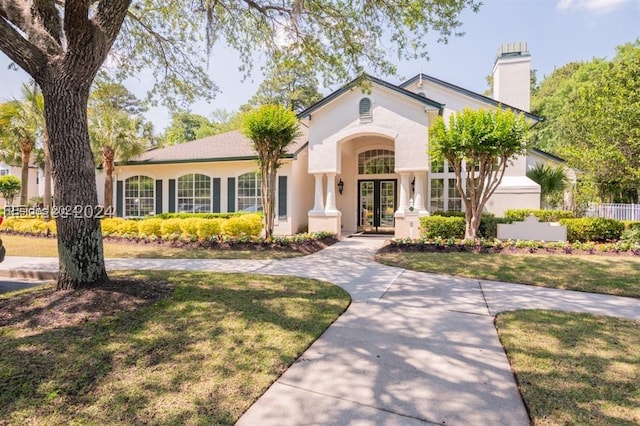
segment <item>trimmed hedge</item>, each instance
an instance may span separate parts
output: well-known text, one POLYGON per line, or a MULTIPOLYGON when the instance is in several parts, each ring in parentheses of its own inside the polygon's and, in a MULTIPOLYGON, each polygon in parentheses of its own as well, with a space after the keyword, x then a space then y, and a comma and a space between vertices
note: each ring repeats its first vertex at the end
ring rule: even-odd
POLYGON ((165 219, 171 219, 175 218, 180 219, 194 218, 207 219, 228 219, 236 216, 240 216, 245 215, 250 213, 242 212, 227 212, 223 213, 163 213, 153 216, 154 218, 165 219))
POLYGON ((509 209, 505 211, 504 217, 513 221, 524 221, 525 218, 530 215, 534 215, 541 222, 557 222, 563 219, 571 219, 575 217, 574 212, 565 210, 552 210, 530 209, 509 209))
POLYGON ((567 227, 567 237, 568 241, 579 241, 584 242, 588 241, 597 242, 602 242, 615 241, 619 240, 626 226, 620 221, 612 219, 602 218, 578 218, 576 219, 561 219, 559 222, 567 227))
MULTIPOLYGON (((438 214, 431 216, 425 216, 420 219, 422 238, 430 239, 437 238, 464 238, 466 225, 466 220, 463 213, 457 212, 448 213, 446 214, 438 214)), ((478 230, 478 237, 491 239, 497 237, 497 225, 500 223, 512 223, 511 219, 495 217, 489 214, 483 214, 480 223, 478 230)))
MULTIPOLYGON (((101 227, 103 236, 125 236, 129 238, 161 238, 167 240, 174 240, 183 239, 191 241, 230 237, 258 237, 262 230, 262 214, 243 214, 234 216, 228 219, 218 218, 208 219, 204 218, 190 217, 183 219, 176 218, 162 219, 156 217, 140 220, 132 220, 120 218, 106 218, 101 220, 101 227)), ((17 233, 43 235, 57 234, 55 220, 45 221, 41 219, 9 217, 5 219, 2 224, 3 228, 17 233)))

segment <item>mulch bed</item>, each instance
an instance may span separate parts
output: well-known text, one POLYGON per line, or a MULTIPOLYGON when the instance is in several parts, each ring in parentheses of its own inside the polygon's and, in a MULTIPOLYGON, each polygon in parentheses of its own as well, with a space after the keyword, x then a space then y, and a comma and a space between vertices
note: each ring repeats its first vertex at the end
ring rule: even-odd
POLYGON ((383 253, 404 253, 409 252, 440 253, 458 253, 462 252, 492 254, 530 254, 553 255, 586 255, 609 256, 640 256, 640 249, 634 249, 627 251, 605 251, 599 250, 597 246, 591 250, 581 250, 573 248, 559 248, 545 247, 541 248, 527 247, 518 248, 513 246, 505 247, 494 247, 470 246, 462 244, 448 245, 425 243, 417 243, 413 244, 387 244, 378 252, 383 253))
POLYGON ((162 282, 119 278, 111 280, 108 284, 95 288, 56 291, 54 283, 35 290, 30 291, 5 299, 0 299, 0 327, 7 326, 16 326, 20 328, 28 328, 39 332, 49 329, 72 326, 95 320, 104 316, 108 316, 124 311, 130 311, 168 297, 173 293, 174 286, 166 282, 162 282))

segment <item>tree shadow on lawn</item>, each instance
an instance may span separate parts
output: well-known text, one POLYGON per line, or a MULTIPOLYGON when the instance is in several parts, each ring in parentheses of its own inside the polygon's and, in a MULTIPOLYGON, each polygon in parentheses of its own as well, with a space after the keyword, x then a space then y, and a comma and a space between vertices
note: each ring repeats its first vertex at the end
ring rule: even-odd
POLYGON ((638 353, 640 342, 637 332, 640 323, 636 321, 585 314, 576 314, 552 311, 527 310, 498 315, 497 325, 501 339, 515 371, 519 386, 533 422, 547 422, 551 424, 605 424, 637 425, 640 420, 640 409, 637 402, 640 397, 640 357, 638 353))
MULTIPOLYGON (((71 420, 82 422, 165 423, 233 423, 250 405, 317 337, 349 305, 348 295, 337 287, 316 281, 287 277, 268 277, 256 275, 198 273, 178 273, 155 271, 140 273, 150 282, 161 281, 177 287, 171 297, 149 305, 76 324, 57 327, 33 327, 25 314, 19 320, 0 326, 0 417, 17 424, 26 421, 65 423, 71 420)), ((41 316, 59 309, 59 301, 38 308, 41 316)))

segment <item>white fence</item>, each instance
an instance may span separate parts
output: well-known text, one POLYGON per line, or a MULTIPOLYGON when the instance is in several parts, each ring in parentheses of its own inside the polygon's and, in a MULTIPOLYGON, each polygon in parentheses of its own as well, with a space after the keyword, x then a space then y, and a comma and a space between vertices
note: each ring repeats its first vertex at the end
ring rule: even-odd
POLYGON ((605 204, 592 205, 584 212, 584 217, 598 217, 615 219, 620 220, 640 221, 640 204, 630 204, 609 203, 605 204))

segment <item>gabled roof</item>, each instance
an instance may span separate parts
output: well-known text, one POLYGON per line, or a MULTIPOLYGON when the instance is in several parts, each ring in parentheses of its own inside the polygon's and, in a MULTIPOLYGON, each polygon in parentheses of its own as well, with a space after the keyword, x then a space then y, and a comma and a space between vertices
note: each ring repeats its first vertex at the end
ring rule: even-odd
MULTIPOLYGON (((251 146, 250 139, 237 130, 163 148, 151 149, 133 160, 126 162, 116 162, 117 165, 160 164, 179 163, 204 162, 236 161, 243 160, 254 160, 258 157, 251 146)), ((300 126, 301 135, 288 148, 284 158, 293 158, 306 146, 308 135, 307 128, 300 126)))
POLYGON ((340 88, 324 98, 317 102, 298 114, 298 118, 301 119, 308 117, 313 112, 337 98, 344 93, 350 90, 354 87, 360 84, 365 80, 386 88, 424 104, 442 111, 445 105, 407 90, 399 86, 390 83, 365 73, 340 88))
POLYGON ((562 158, 534 147, 530 149, 531 152, 553 161, 564 163, 566 162, 566 160, 562 158))
POLYGON ((425 74, 419 74, 399 85, 402 89, 420 80, 431 82, 463 95, 491 105, 495 107, 509 108, 518 113, 523 113, 525 117, 536 122, 543 121, 540 117, 515 107, 499 102, 494 99, 447 82, 425 74))

